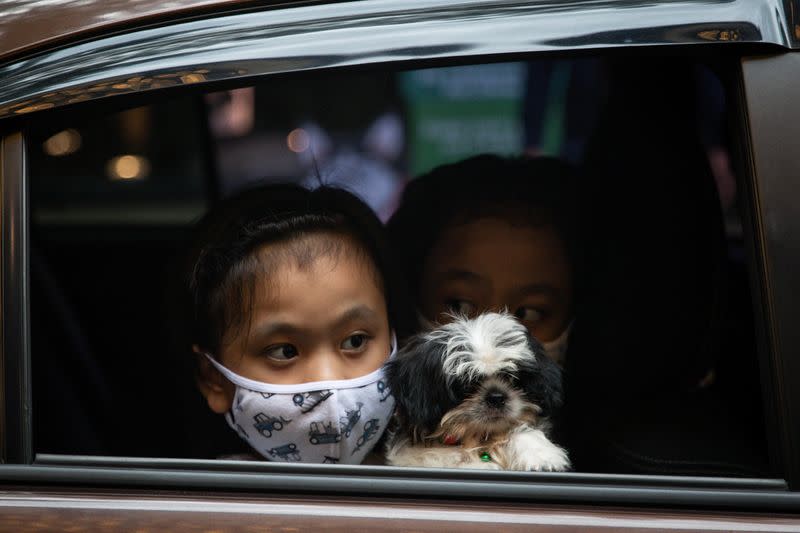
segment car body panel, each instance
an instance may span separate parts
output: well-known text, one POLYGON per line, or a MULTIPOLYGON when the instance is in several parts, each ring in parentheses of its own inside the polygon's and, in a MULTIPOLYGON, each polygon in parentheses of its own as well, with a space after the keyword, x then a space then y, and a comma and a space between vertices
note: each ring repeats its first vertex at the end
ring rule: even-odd
POLYGON ((459 531, 482 533, 488 528, 498 528, 503 531, 580 531, 590 527, 595 531, 694 531, 703 530, 800 532, 800 522, 791 516, 741 513, 708 513, 648 511, 621 508, 601 509, 588 507, 515 504, 486 505, 482 502, 431 501, 412 499, 400 502, 378 498, 293 498, 246 494, 236 496, 208 493, 195 496, 175 493, 150 494, 142 492, 116 493, 112 491, 78 493, 61 490, 57 491, 0 491, 0 524, 19 532, 61 529, 66 523, 80 530, 117 531, 139 528, 176 531, 219 530, 245 530, 267 528, 277 531, 440 531, 457 527, 459 531))
POLYGON ((354 2, 307 5, 230 15, 162 26, 107 37, 31 57, 0 68, 0 118, 27 114, 70 104, 135 92, 276 73, 370 64, 521 53, 663 45, 727 45, 745 42, 789 48, 795 45, 781 0, 693 0, 656 2, 635 0, 623 1, 530 2, 471 0, 413 0, 400 5, 392 0, 363 0, 354 2))
POLYGON ((214 9, 227 8, 249 3, 245 0, 175 0, 168 2, 156 0, 77 0, 57 2, 43 2, 39 0, 14 0, 4 2, 0 12, 0 34, 2 41, 0 52, 0 62, 15 56, 89 36, 116 31, 125 26, 134 26, 161 21, 168 17, 185 16, 214 9))

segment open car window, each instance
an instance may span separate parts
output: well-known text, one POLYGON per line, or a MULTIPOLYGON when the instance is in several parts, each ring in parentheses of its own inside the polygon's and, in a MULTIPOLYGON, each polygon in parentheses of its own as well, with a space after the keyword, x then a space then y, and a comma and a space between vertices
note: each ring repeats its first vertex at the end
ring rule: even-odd
POLYGON ((160 95, 136 107, 119 111, 99 111, 38 125, 29 131, 31 345, 35 454, 188 459, 212 459, 248 452, 246 445, 205 404, 195 385, 189 347, 176 345, 169 311, 178 260, 195 221, 222 199, 257 184, 281 182, 342 187, 360 196, 384 222, 397 210, 406 186, 433 168, 484 153, 514 156, 559 158, 576 168, 575 223, 582 228, 579 295, 565 363, 566 393, 564 416, 556 419, 556 436, 574 459, 576 473, 769 478, 777 473, 770 460, 757 335, 760 328, 743 213, 748 208, 740 189, 745 179, 737 150, 735 71, 725 59, 700 62, 679 55, 653 63, 645 57, 594 56, 571 59, 534 57, 525 60, 404 70, 384 68, 279 76, 236 87, 160 95))

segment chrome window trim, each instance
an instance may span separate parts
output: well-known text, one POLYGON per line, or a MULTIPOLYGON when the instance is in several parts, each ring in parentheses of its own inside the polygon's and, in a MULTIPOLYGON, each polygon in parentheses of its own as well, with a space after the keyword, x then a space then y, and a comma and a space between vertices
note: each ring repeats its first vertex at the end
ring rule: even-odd
MULTIPOLYGON (((549 474, 498 472, 498 479, 493 479, 483 471, 470 471, 467 476, 432 475, 426 468, 421 475, 406 475, 405 469, 395 468, 385 476, 377 477, 373 474, 381 467, 361 467, 362 472, 339 471, 338 465, 328 465, 325 472, 298 472, 288 469, 271 468, 269 473, 253 469, 245 471, 204 470, 198 460, 197 468, 180 470, 167 468, 34 465, 0 465, 0 483, 5 491, 16 485, 33 486, 75 486, 80 488, 173 489, 208 492, 252 491, 264 494, 279 494, 286 497, 308 494, 344 497, 374 497, 432 499, 464 499, 484 502, 488 506, 500 504, 504 501, 527 502, 567 502, 571 504, 608 505, 656 505, 687 509, 726 509, 740 511, 773 511, 796 512, 800 507, 800 494, 777 487, 744 487, 736 485, 711 487, 690 483, 677 486, 650 484, 608 483, 606 475, 597 475, 594 482, 570 482, 574 473, 549 474)), ((407 469, 413 474, 417 469, 407 469)))
POLYGON ((551 481, 569 484, 596 484, 620 486, 653 486, 715 489, 768 490, 786 491, 787 487, 785 480, 765 478, 737 478, 635 474, 588 473, 578 472, 561 473, 505 471, 480 471, 465 469, 394 467, 381 465, 330 465, 306 463, 280 463, 264 461, 219 460, 104 456, 36 454, 35 465, 42 466, 116 468, 160 469, 172 471, 212 471, 254 473, 266 475, 317 475, 356 476, 368 474, 375 479, 400 477, 418 479, 473 480, 511 482, 551 481))
POLYGON ((659 3, 646 0, 594 0, 522 2, 518 0, 409 0, 401 4, 394 0, 363 0, 355 2, 310 5, 228 15, 143 29, 54 50, 0 67, 0 119, 100 98, 169 87, 277 73, 368 64, 534 52, 662 45, 757 43, 790 48, 797 43, 789 19, 795 12, 785 7, 784 0, 665 0, 659 3))
POLYGON ((31 463, 33 458, 32 443, 30 340, 29 330, 28 232, 26 164, 24 137, 18 132, 4 136, 0 142, 0 256, 0 314, 2 338, 0 342, 0 365, 2 369, 2 385, 0 439, 2 448, 0 458, 5 463, 31 463))

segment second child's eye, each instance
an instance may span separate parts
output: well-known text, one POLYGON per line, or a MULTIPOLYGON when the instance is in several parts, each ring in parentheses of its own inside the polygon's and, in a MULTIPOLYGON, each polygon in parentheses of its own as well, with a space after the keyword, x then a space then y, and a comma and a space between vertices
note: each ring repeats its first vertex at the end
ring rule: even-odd
POLYGON ((450 299, 444 302, 448 311, 460 315, 471 317, 476 313, 476 306, 471 301, 456 299, 450 299))
POLYGON ((515 310, 514 314, 520 321, 524 321, 537 322, 541 320, 543 316, 543 312, 538 309, 531 307, 523 306, 515 310))
POLYGON ((263 352, 267 357, 276 361, 287 361, 297 357, 299 353, 296 347, 290 344, 279 344, 267 347, 263 352))
POLYGON ((341 347, 343 350, 350 351, 360 351, 364 349, 369 339, 368 335, 364 334, 355 334, 348 337, 342 342, 341 347))

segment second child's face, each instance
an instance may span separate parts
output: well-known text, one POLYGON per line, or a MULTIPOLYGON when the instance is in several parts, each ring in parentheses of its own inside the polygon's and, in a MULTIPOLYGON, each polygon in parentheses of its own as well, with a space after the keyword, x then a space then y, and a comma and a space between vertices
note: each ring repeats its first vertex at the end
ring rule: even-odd
POLYGON ((556 339, 569 325, 572 288, 570 268, 565 247, 552 226, 515 225, 499 218, 484 218, 446 228, 433 247, 424 267, 419 298, 422 313, 427 319, 440 322, 447 320, 447 313, 459 313, 471 316, 485 311, 506 309, 517 317, 537 339, 546 342, 556 339))
POLYGON ((345 242, 340 254, 331 257, 322 255, 314 259, 303 269, 290 260, 284 261, 269 278, 256 281, 250 322, 237 329, 237 334, 223 340, 221 363, 234 372, 248 378, 272 384, 292 384, 320 381, 349 379, 365 375, 379 368, 386 360, 390 350, 391 334, 383 292, 376 282, 374 273, 366 258, 350 243, 345 242))

